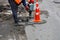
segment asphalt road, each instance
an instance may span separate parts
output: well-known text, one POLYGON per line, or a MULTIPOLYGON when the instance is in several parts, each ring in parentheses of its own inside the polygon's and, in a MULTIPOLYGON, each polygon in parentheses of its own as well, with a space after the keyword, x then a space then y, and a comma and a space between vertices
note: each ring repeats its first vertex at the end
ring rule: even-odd
POLYGON ((46 18, 44 19, 48 22, 44 24, 42 24, 38 25, 40 24, 36 24, 33 26, 27 26, 25 30, 26 30, 26 34, 28 38, 28 40, 60 40, 60 30, 59 32, 60 28, 60 10, 59 12, 60 8, 60 4, 56 4, 52 1, 54 0, 45 0, 41 3, 40 4, 40 9, 43 10, 47 10, 49 13, 48 12, 49 16, 46 20, 46 18))
MULTIPOLYGON (((31 25, 29 25, 25 27, 25 32, 27 33, 25 35, 21 36, 20 34, 17 35, 17 34, 15 34, 15 32, 18 33, 18 31, 15 30, 14 28, 15 28, 12 23, 10 23, 10 21, 6 21, 2 23, 0 22, 0 40, 17 40, 18 39, 18 40, 60 40, 60 12, 59 11, 60 10, 60 4, 56 4, 53 2, 53 0, 44 0, 42 3, 41 2, 39 6, 41 10, 45 10, 48 11, 48 13, 49 15, 48 18, 45 18, 45 16, 44 15, 41 15, 41 18, 47 21, 47 23, 44 24, 36 24, 32 26, 31 25), (25 37, 27 37, 26 39, 25 37), (42 16, 44 16, 42 17, 42 16), (23 38, 21 39, 21 38, 23 38), (13 27, 14 27, 14 28, 13 27), (13 29, 14 29, 14 30, 13 29), (12 30, 13 30, 13 31, 12 30), (19 38, 18 38, 19 37, 19 38), (17 39, 16 39, 17 38, 17 39), (24 39, 25 38, 25 39, 24 39)), ((16 27, 17 29, 18 30, 20 27, 16 27)))

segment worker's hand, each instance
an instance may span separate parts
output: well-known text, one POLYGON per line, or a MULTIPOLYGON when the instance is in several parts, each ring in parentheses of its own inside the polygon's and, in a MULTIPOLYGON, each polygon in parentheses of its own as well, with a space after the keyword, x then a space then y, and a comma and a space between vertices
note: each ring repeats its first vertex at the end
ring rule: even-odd
POLYGON ((28 0, 28 3, 33 3, 34 5, 34 0, 28 0))
POLYGON ((28 12, 29 7, 27 6, 25 6, 25 8, 28 12))

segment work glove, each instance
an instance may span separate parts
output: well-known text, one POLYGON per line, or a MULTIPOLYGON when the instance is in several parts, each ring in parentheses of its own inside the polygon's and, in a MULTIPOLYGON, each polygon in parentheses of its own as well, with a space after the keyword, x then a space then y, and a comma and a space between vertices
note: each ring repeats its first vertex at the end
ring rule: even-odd
POLYGON ((25 8, 28 12, 29 8, 28 5, 27 7, 26 5, 25 8))
POLYGON ((34 4, 34 0, 30 0, 27 2, 32 3, 34 4))

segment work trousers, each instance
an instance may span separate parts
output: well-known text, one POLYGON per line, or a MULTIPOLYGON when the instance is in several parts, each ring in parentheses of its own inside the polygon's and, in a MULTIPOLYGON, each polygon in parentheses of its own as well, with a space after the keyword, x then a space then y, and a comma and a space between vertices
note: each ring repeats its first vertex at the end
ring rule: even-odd
POLYGON ((15 1, 11 0, 8 0, 9 4, 10 4, 13 15, 14 21, 16 24, 18 21, 17 15, 18 9, 18 5, 13 2, 15 1))

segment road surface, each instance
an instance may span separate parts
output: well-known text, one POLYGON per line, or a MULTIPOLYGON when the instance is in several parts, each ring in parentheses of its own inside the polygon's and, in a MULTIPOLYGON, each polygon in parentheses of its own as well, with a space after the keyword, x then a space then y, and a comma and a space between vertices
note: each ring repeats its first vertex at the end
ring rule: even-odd
MULTIPOLYGON (((39 4, 39 6, 41 10, 45 10, 48 11, 49 17, 48 18, 45 18, 45 16, 44 17, 40 17, 48 22, 44 24, 35 24, 33 27, 32 25, 25 26, 25 31, 26 33, 25 33, 25 36, 23 35, 23 37, 22 37, 23 39, 21 39, 21 36, 18 36, 18 35, 21 35, 19 34, 17 35, 17 34, 14 33, 15 32, 15 30, 14 31, 10 31, 13 30, 13 27, 15 28, 11 23, 9 23, 9 21, 3 22, 3 23, 0 23, 0 40, 17 40, 18 39, 18 40, 23 40, 23 39, 25 40, 60 40, 60 12, 59 11, 60 10, 60 4, 56 4, 53 2, 53 0, 44 0, 39 4), (28 37, 24 39, 24 37, 28 37), (20 37, 18 38, 18 37, 20 37), (17 39, 16 39, 17 38, 17 39)), ((18 31, 16 31, 17 33, 18 31)), ((18 28, 19 28, 19 27, 18 28)), ((18 29, 17 29, 18 30, 18 29)))

